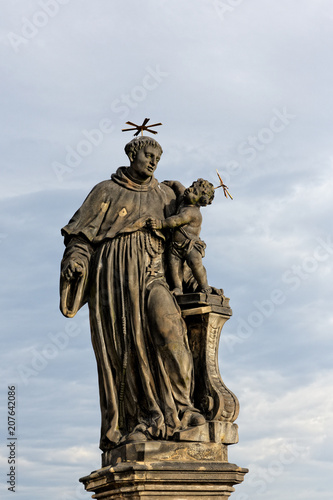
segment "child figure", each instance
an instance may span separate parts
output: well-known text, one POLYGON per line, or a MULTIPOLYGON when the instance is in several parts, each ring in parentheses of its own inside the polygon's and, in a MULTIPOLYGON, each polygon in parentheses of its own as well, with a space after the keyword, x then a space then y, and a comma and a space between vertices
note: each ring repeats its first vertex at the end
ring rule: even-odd
POLYGON ((164 220, 160 220, 151 218, 147 219, 147 226, 155 230, 167 228, 173 229, 172 239, 168 257, 169 266, 172 280, 174 287, 173 292, 176 296, 182 293, 183 271, 183 265, 185 261, 191 269, 194 277, 199 285, 201 292, 212 293, 212 289, 208 284, 206 270, 202 263, 203 258, 206 245, 200 238, 200 233, 202 221, 202 216, 200 210, 200 206, 205 206, 212 203, 214 196, 214 186, 210 182, 200 178, 192 183, 190 187, 184 190, 177 214, 164 220))

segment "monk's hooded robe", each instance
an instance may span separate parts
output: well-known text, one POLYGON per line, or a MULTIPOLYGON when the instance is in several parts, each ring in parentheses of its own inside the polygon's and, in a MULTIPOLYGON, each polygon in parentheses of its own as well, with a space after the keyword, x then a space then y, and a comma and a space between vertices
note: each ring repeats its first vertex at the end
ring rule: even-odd
POLYGON ((170 292, 165 277, 164 250, 164 236, 160 231, 151 232, 144 227, 144 221, 149 217, 164 219, 176 213, 176 195, 168 185, 159 183, 153 176, 147 183, 139 184, 130 178, 126 167, 120 167, 110 180, 103 181, 93 188, 81 207, 63 230, 66 248, 62 262, 62 270, 72 258, 82 265, 82 273, 68 282, 62 275, 61 282, 61 310, 65 316, 73 317, 81 306, 88 301, 92 342, 97 361, 101 411, 101 449, 105 451, 114 447, 137 429, 143 429, 153 438, 167 438, 180 428, 181 417, 187 409, 194 410, 191 401, 193 378, 193 363, 188 345, 185 324, 181 318, 179 307, 170 292), (174 325, 169 341, 155 343, 155 338, 160 337, 158 322, 159 317, 171 317, 174 325), (148 312, 149 295, 159 293, 162 286, 167 302, 148 312))

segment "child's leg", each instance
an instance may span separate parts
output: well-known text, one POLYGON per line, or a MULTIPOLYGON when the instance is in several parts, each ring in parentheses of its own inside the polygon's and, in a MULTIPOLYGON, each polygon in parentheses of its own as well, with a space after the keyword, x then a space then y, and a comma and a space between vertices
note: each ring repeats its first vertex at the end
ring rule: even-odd
POLYGON ((176 294, 180 294, 182 293, 183 271, 183 261, 179 257, 175 255, 170 251, 168 256, 169 266, 171 277, 172 283, 174 288, 173 291, 176 294))
POLYGON ((210 286, 208 285, 207 276, 206 270, 202 263, 202 256, 200 252, 194 247, 186 256, 186 261, 191 269, 194 277, 198 283, 201 290, 210 293, 212 290, 210 286))

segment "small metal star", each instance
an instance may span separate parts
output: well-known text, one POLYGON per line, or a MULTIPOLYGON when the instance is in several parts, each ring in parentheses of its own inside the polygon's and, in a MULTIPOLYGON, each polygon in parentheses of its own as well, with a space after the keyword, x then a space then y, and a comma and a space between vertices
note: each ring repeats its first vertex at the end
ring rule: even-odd
POLYGON ((226 198, 227 198, 229 195, 230 199, 234 199, 233 198, 230 193, 229 194, 228 188, 223 182, 221 177, 217 169, 216 170, 220 183, 221 184, 213 189, 217 189, 221 187, 223 188, 223 191, 226 198))
POLYGON ((162 123, 159 123, 148 125, 147 124, 150 119, 151 118, 145 118, 141 126, 129 121, 125 124, 131 125, 135 128, 122 129, 122 131, 131 131, 135 130, 138 132, 134 133, 134 136, 138 136, 141 131, 141 135, 143 135, 143 131, 145 131, 149 132, 153 134, 157 134, 158 132, 153 130, 149 130, 153 127, 154 127, 162 125, 162 123))

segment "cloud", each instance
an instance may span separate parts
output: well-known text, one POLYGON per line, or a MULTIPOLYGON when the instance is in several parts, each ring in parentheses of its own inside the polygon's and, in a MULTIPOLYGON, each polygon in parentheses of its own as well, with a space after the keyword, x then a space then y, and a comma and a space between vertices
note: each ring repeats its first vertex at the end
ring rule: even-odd
MULTIPOLYGON (((217 184, 217 167, 235 200, 226 200, 219 189, 212 205, 202 209, 204 220, 201 236, 207 243, 205 262, 211 284, 224 288, 235 314, 223 328, 219 361, 223 379, 240 400, 240 443, 228 450, 232 461, 252 468, 243 485, 238 485, 233 498, 296 499, 331 498, 330 467, 332 436, 328 422, 332 419, 332 356, 331 351, 332 241, 331 220, 332 158, 330 111, 332 70, 330 63, 332 4, 326 0, 302 2, 302 6, 285 1, 273 4, 258 0, 248 2, 214 1, 122 3, 70 1, 59 3, 56 15, 40 16, 43 1, 17 1, 3 5, 1 32, 1 135, 2 164, 0 241, 2 272, 1 317, 3 334, 1 342, 2 422, 6 421, 6 386, 17 383, 20 470, 17 498, 82 498, 87 495, 76 479, 99 467, 99 408, 96 364, 91 346, 87 309, 71 321, 62 317, 58 309, 59 263, 64 249, 60 231, 94 185, 110 176, 119 165, 128 165, 123 146, 132 137, 120 132, 126 120, 141 122, 146 116, 163 123, 157 138, 165 150, 156 175, 158 179, 177 179, 187 186, 200 176, 217 184), (23 36, 30 22, 35 33, 14 48, 7 33, 23 36), (54 170, 55 161, 68 167, 61 180, 54 170), (105 118, 112 122, 110 133, 102 132, 101 123, 105 118), (294 456, 295 460, 287 465, 285 460, 294 456)), ((1 469, 7 470, 6 454, 1 450, 1 469)))

